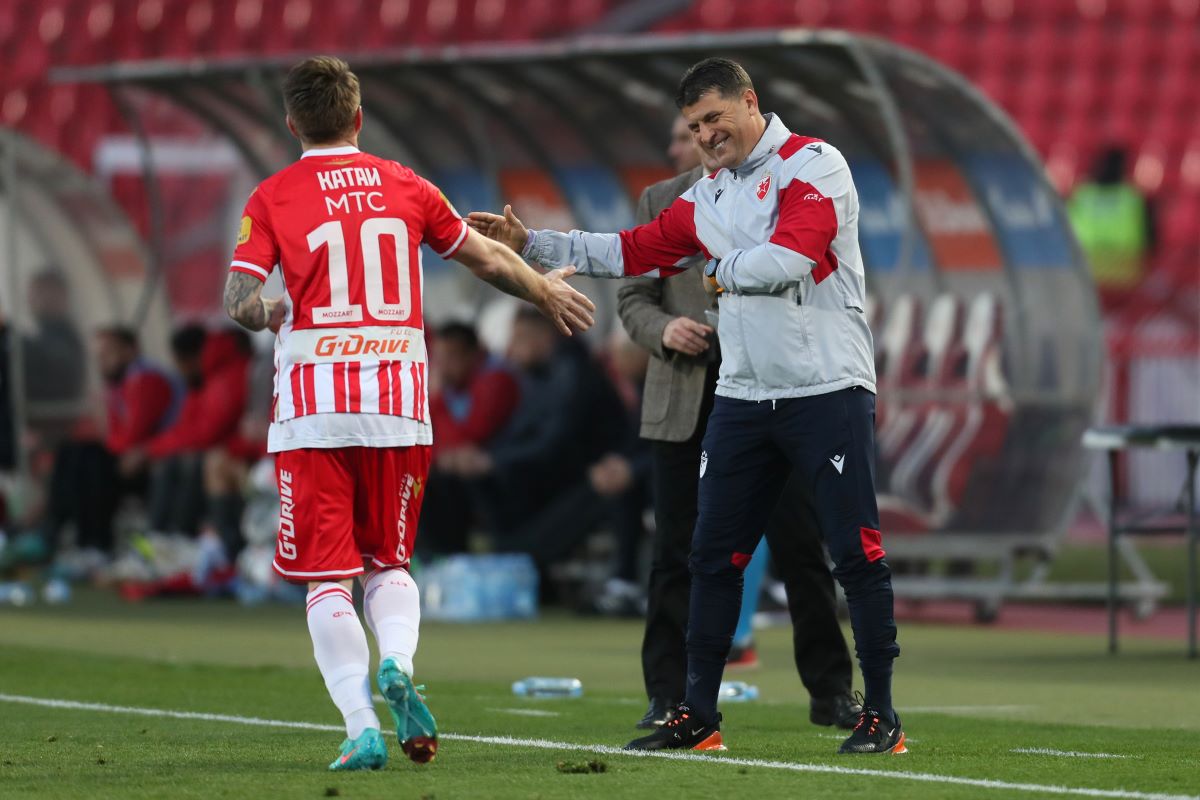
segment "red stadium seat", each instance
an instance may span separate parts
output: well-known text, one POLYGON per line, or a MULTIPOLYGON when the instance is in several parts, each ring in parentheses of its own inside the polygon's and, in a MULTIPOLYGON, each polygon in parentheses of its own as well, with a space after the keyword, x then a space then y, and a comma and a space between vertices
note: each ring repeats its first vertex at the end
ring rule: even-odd
POLYGON ((1044 75, 1048 78, 1055 78, 1068 60, 1062 32, 1052 25, 1037 24, 1033 26, 1028 32, 1019 37, 1020 65, 1025 73, 1031 75, 1044 75))
POLYGON ((1194 247, 1200 244, 1200 196, 1194 188, 1192 191, 1160 199, 1159 209, 1160 231, 1162 249, 1167 250, 1194 247))
POLYGON ((1051 116, 1062 99, 1062 90, 1058 81, 1055 77, 1043 72, 1029 74, 1020 84, 1013 99, 1017 118, 1024 121, 1051 116))
POLYGON ((840 5, 827 0, 797 0, 792 6, 796 24, 805 27, 816 27, 835 26, 839 24, 833 5, 840 5))
POLYGON ((1007 73, 1018 64, 1020 57, 1019 41, 1008 26, 1000 25, 989 25, 984 31, 978 42, 979 63, 987 70, 997 70, 1007 73))
POLYGON ((1109 108, 1099 76, 1092 70, 1086 67, 1078 67, 1067 76, 1063 89, 1063 107, 1068 115, 1084 115, 1100 107, 1109 108))
POLYGON ((1076 0, 1039 0, 1039 2, 1022 2, 1018 0, 1014 0, 1015 14, 1017 18, 1027 21, 1034 25, 1041 25, 1060 26, 1065 23, 1078 19, 1079 12, 1076 0))
POLYGON ((922 355, 914 388, 920 392, 897 418, 898 423, 887 438, 880 437, 880 457, 891 474, 890 491, 918 507, 929 508, 933 504, 927 481, 922 478, 933 469, 937 456, 955 432, 959 400, 953 399, 953 393, 961 382, 955 380, 953 366, 960 359, 964 311, 962 301, 955 295, 944 293, 935 298, 929 306, 922 335, 922 355), (900 435, 902 423, 911 421, 906 430, 900 435))
POLYGON ((1197 31, 1195 24, 1175 24, 1168 28, 1164 36, 1160 40, 1159 45, 1162 51, 1163 61, 1171 69, 1189 70, 1194 68, 1200 58, 1200 31, 1197 31))
POLYGON ((942 25, 937 27, 930 43, 932 56, 939 61, 959 71, 969 71, 976 61, 975 44, 975 38, 960 25, 942 25))
POLYGON ((1002 345, 1003 341, 1002 309, 994 295, 985 292, 972 299, 965 321, 960 364, 962 386, 970 400, 956 411, 956 427, 928 477, 932 493, 933 517, 939 523, 944 523, 963 501, 973 466, 981 460, 994 458, 1003 446, 1012 410, 1012 403, 1003 371, 1002 345))
POLYGON ((1170 11, 1175 21, 1181 23, 1194 22, 1200 17, 1200 0, 1170 0, 1167 4, 1170 11))

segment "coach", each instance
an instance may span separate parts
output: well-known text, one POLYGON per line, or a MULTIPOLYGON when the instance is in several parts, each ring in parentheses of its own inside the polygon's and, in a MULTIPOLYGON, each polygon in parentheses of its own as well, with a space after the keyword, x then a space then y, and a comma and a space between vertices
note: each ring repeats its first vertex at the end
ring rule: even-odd
POLYGON ((898 654, 891 579, 882 546, 874 487, 875 380, 872 337, 864 315, 865 280, 857 233, 859 199, 845 158, 829 143, 792 134, 775 114, 762 116, 749 74, 733 60, 712 57, 692 66, 682 78, 676 100, 697 142, 722 168, 693 185, 652 222, 617 234, 529 232, 507 206, 504 215, 472 213, 472 226, 545 266, 576 265, 581 273, 604 277, 679 275, 698 251, 708 259, 705 274, 719 292, 721 364, 713 410, 708 420, 700 463, 699 514, 692 541, 687 691, 671 722, 627 746, 633 749, 723 749, 717 702, 719 686, 740 606, 743 573, 792 469, 809 488, 817 517, 847 599, 866 696, 857 726, 840 747, 840 753, 904 752, 904 735, 891 698, 892 663, 898 654))
MULTIPOLYGON (((697 258, 691 268, 677 279, 641 278, 628 281, 618 292, 618 313, 631 338, 651 353, 642 406, 641 436, 651 442, 655 527, 642 658, 643 675, 650 706, 638 727, 657 728, 684 696, 686 672, 686 632, 690 587, 688 556, 697 514, 698 470, 706 421, 712 408, 719 363, 719 347, 711 339, 712 329, 699 321, 718 304, 704 287, 703 258, 697 258)), ((802 480, 793 475, 769 520, 765 534, 786 589, 793 630, 794 659, 802 682, 810 696, 810 722, 852 728, 861 709, 851 696, 851 661, 836 613, 837 601, 818 526, 802 480)), ((676 117, 669 154, 680 174, 644 189, 634 218, 638 225, 649 222, 717 165, 700 163, 700 153, 683 117, 676 117)), ((743 604, 755 605, 755 598, 743 595, 743 604)))

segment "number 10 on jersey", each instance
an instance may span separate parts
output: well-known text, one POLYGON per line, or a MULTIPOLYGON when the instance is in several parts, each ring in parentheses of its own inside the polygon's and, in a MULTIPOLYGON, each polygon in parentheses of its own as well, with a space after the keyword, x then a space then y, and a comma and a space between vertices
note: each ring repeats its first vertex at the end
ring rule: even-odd
MULTIPOLYGON (((359 230, 364 295, 368 314, 376 320, 391 323, 404 323, 411 315, 412 307, 408 229, 403 219, 390 217, 364 219, 359 230), (384 295, 383 262, 381 240, 385 235, 394 239, 396 279, 399 295, 398 303, 387 303, 384 295)), ((335 220, 321 224, 307 235, 309 250, 315 253, 322 247, 326 248, 331 305, 312 308, 312 320, 314 325, 329 325, 363 321, 362 303, 351 303, 349 266, 346 253, 343 222, 335 220)))

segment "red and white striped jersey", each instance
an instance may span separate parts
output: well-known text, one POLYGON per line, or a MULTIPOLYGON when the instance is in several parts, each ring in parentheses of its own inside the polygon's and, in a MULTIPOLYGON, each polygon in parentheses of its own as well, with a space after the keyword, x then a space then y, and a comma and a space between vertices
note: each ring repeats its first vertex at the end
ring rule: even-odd
POLYGON ((436 186, 399 164, 347 147, 307 150, 300 160, 262 182, 247 201, 230 269, 265 280, 276 267, 280 269, 289 310, 275 344, 275 423, 318 414, 381 414, 428 422, 420 244, 427 242, 443 257, 453 256, 467 236, 467 226, 436 186))

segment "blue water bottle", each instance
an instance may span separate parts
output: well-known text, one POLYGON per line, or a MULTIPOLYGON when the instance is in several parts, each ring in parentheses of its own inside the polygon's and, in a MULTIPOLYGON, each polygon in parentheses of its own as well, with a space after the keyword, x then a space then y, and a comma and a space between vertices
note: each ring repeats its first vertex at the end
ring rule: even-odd
POLYGON ((574 678, 531 677, 517 681, 512 684, 513 695, 529 698, 577 698, 582 696, 583 690, 581 681, 574 678))
POLYGON ((718 702, 743 702, 755 700, 759 697, 758 687, 739 681, 724 681, 720 684, 718 702))

